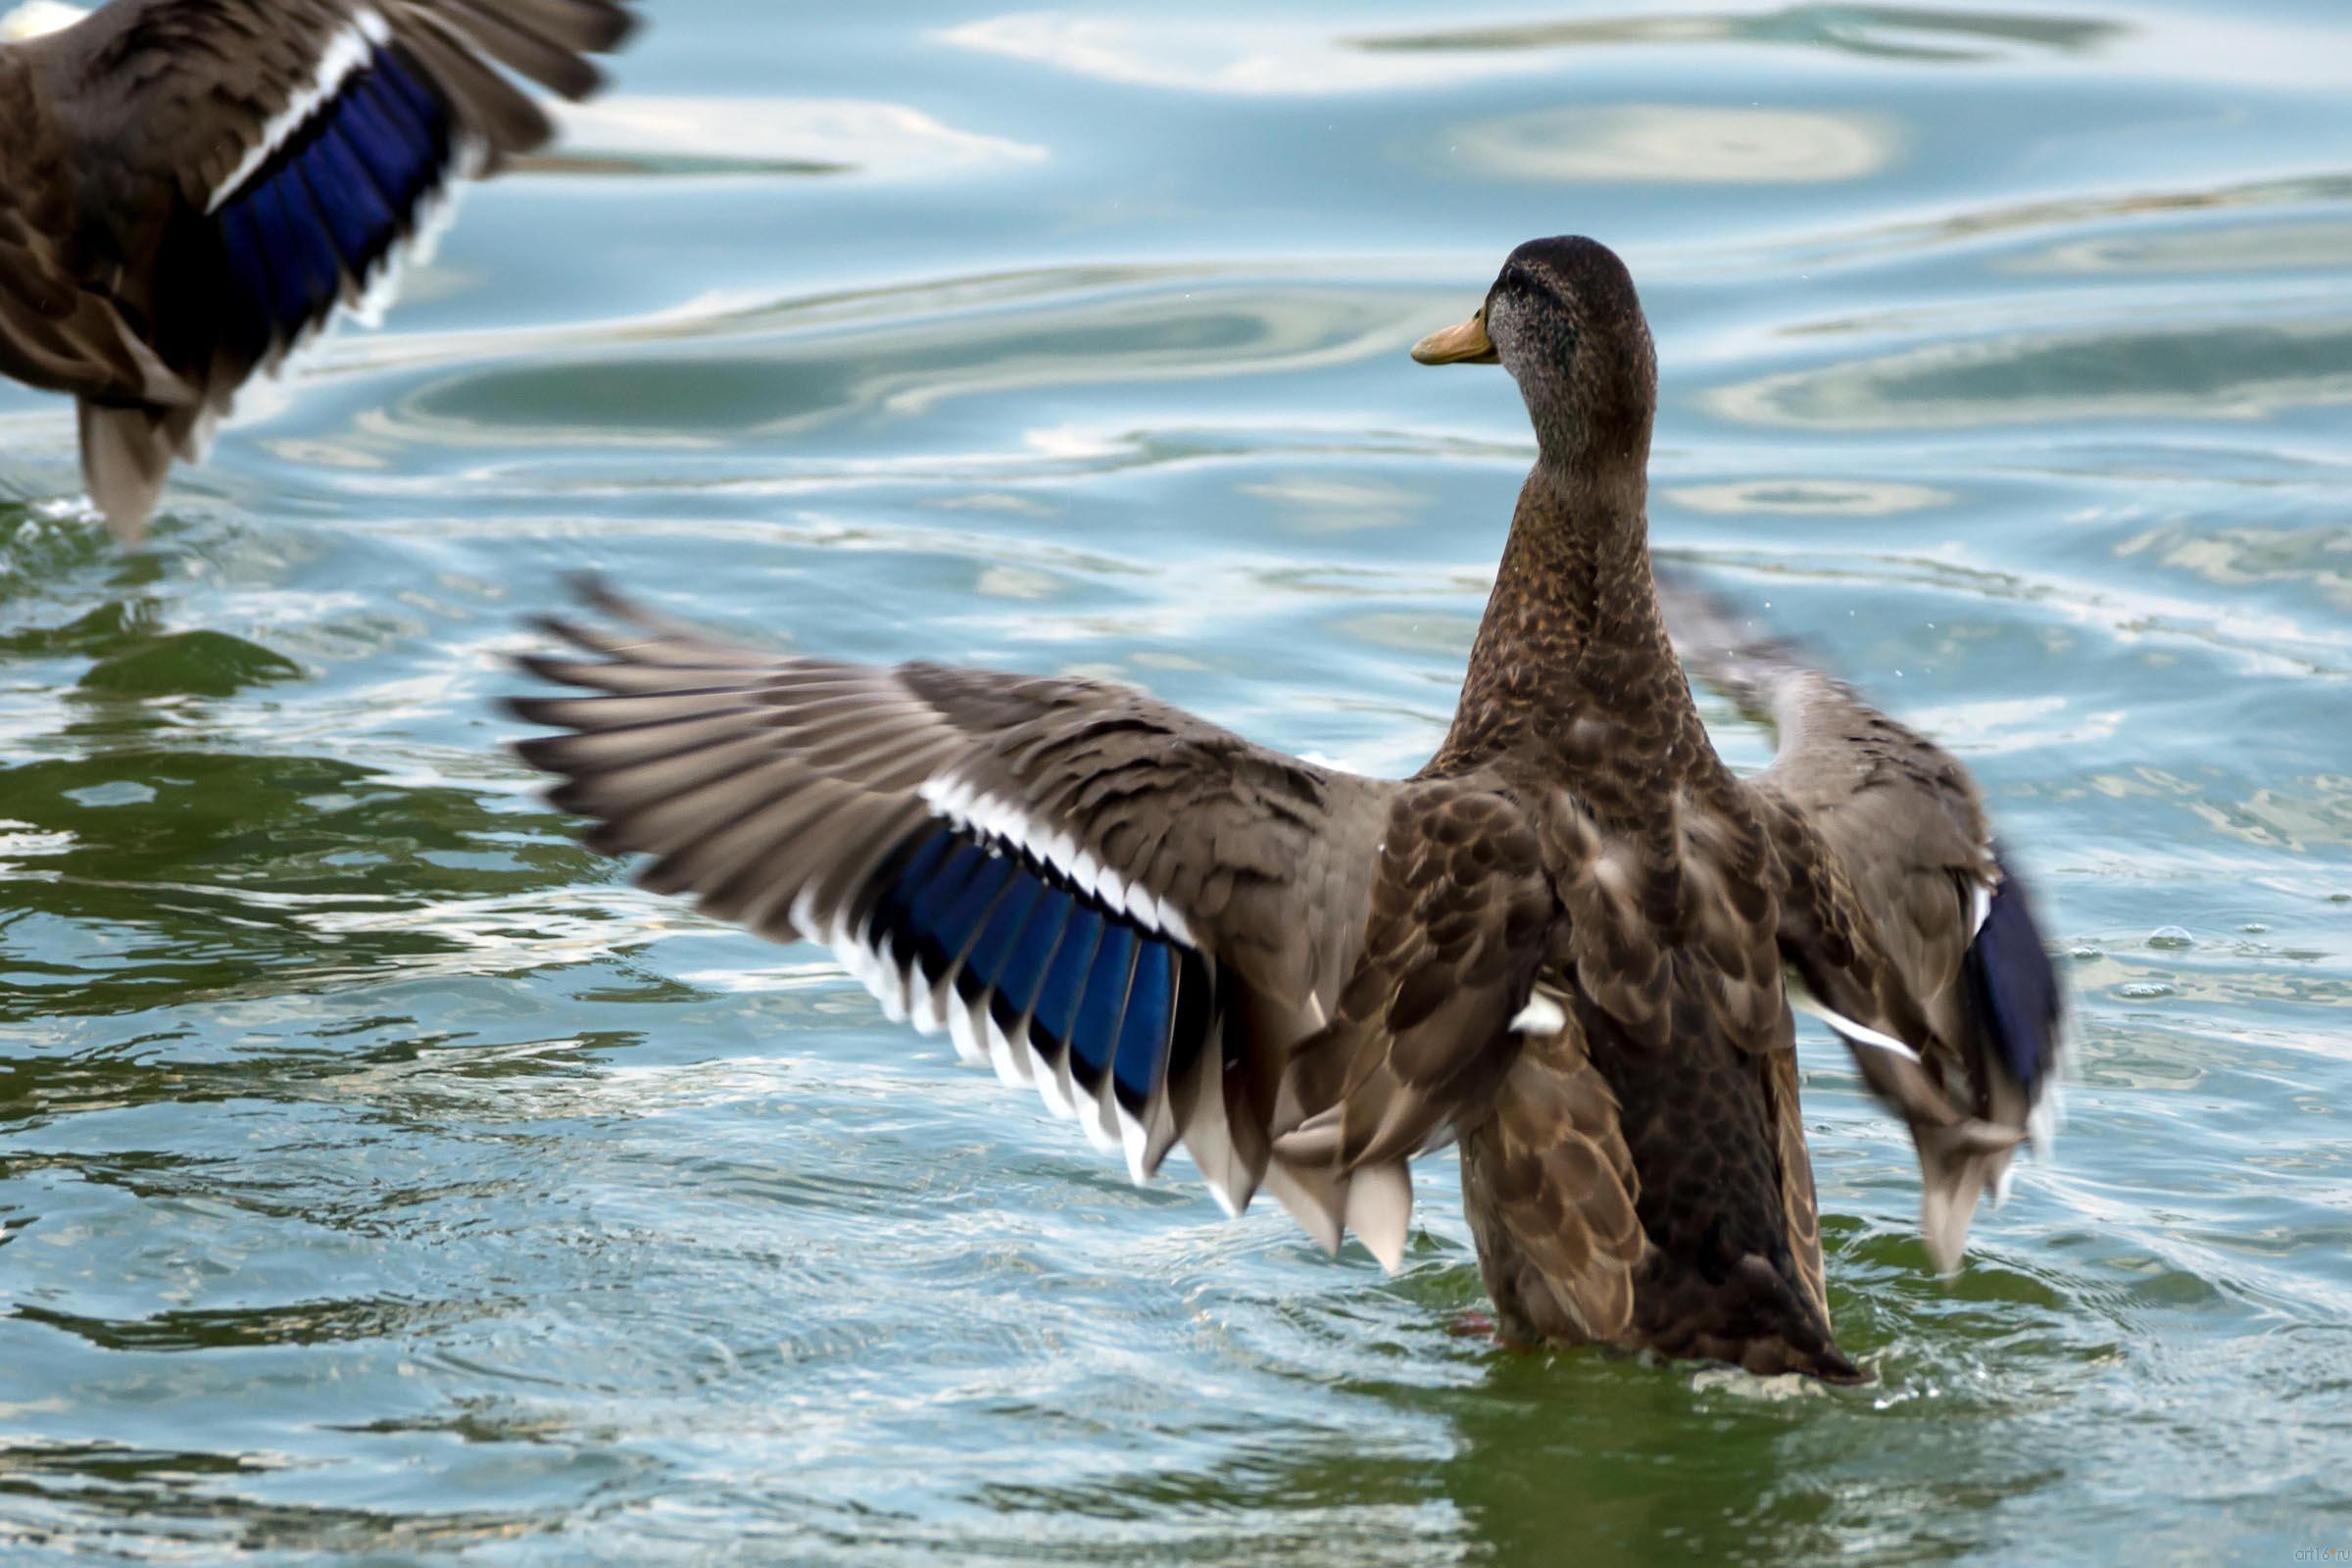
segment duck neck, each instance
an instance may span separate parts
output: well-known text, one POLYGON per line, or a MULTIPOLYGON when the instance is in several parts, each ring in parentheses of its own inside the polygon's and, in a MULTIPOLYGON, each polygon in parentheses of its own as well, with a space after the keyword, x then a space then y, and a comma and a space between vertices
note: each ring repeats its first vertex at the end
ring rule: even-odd
POLYGON ((1646 543, 1644 451, 1626 450, 1617 462, 1595 464, 1588 451, 1571 465, 1544 452, 1523 485, 1494 585, 1471 656, 1456 718, 1432 771, 1454 771, 1511 758, 1582 784, 1596 767, 1653 788, 1684 773, 1704 750, 1699 721, 1658 608, 1646 543))

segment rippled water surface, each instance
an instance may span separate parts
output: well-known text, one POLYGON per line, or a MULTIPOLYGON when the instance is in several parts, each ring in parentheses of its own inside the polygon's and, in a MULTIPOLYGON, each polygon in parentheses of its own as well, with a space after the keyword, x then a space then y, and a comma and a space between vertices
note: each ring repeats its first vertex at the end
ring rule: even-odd
MULTIPOLYGON (((2352 1542, 2352 18, 2331 0, 2178 6, 1446 4, 1097 6, 1083 12, 669 0, 555 158, 479 192, 383 332, 335 337, 172 487, 154 552, 119 561, 76 513, 65 407, 0 389, 0 1552, 10 1561, 996 1561, 1352 1563, 1710 1560, 2278 1561, 2352 1542), (1117 674, 1283 746, 1382 769, 1413 766, 1442 732, 1530 440, 1500 374, 1417 369, 1404 346, 1466 310, 1510 243, 1572 229, 1618 245, 1642 282, 1665 371, 1651 519, 1662 553, 1704 567, 1966 755, 2034 873, 2075 1000, 2080 1072, 2058 1165, 2030 1170, 1950 1286, 1926 1268, 1908 1146, 1817 1041, 1806 1085, 1838 1332, 1884 1381, 1801 1396, 1592 1355, 1505 1354, 1463 1324, 1480 1294, 1449 1157, 1427 1162, 1406 1272, 1318 1253, 1271 1208, 1230 1224, 1186 1182, 1138 1190, 1027 1102, 893 1028, 812 949, 775 950, 630 888, 533 798, 490 703, 563 569, 592 564, 667 607, 808 649, 1117 674)), ((1756 761, 1766 739, 1712 704, 1727 751, 1756 761)))

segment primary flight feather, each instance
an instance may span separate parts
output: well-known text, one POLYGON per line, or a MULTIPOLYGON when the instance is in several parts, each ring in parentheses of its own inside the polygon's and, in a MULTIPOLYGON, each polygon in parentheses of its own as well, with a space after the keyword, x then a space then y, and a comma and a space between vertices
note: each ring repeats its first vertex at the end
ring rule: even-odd
POLYGON ((508 74, 576 99, 601 81, 587 56, 616 47, 632 24, 619 0, 118 0, 85 17, 41 0, 0 36, 0 373, 75 399, 84 485, 120 539, 138 541, 174 459, 195 460, 248 378, 271 368, 339 313, 373 311, 402 261, 425 241, 456 186, 546 142, 553 129, 545 114, 508 74))

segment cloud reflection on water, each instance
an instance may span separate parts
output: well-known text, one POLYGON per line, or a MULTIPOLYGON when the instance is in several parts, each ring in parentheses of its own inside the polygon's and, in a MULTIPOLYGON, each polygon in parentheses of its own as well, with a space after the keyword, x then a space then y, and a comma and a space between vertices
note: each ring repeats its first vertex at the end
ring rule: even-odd
POLYGON ((1664 183, 1777 183, 1844 181, 1877 172, 1893 161, 1901 142, 1893 124, 1877 117, 1833 111, 1665 104, 1552 108, 1477 122, 1449 133, 1448 151, 1483 173, 1507 178, 1559 181, 1601 180, 1664 183))

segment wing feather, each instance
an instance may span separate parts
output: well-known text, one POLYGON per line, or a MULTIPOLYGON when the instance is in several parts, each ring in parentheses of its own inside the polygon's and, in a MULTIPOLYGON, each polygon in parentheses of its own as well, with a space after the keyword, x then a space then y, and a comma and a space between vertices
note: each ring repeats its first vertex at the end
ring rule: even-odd
POLYGON ((1478 1227, 1482 1269, 1505 1338, 1526 1342, 1616 1341, 1625 1337, 1634 1319, 1637 1271, 1649 1246, 1636 1210, 1642 1185, 1607 1080, 1590 1061, 1581 1028, 1562 1010, 1556 1025, 1533 1038, 1512 1064, 1494 1115, 1470 1132, 1463 1143, 1463 1178, 1472 1223, 1478 1227))
POLYGON ((1143 1179, 1182 1145, 1231 1210, 1265 1183, 1324 1240, 1354 1228, 1391 1266, 1400 1258, 1411 1206, 1403 1162, 1480 1115, 1511 1052, 1553 907, 1535 834, 1505 793, 1469 781, 1370 781, 1269 752, 1123 686, 916 664, 880 668, 723 644, 590 587, 597 622, 544 621, 576 652, 521 661, 532 675, 590 694, 518 698, 514 712, 560 732, 520 743, 523 759, 559 776, 550 800, 593 819, 588 841, 610 853, 647 856, 641 879, 782 940, 801 935, 830 945, 892 1013, 951 1034, 960 1054, 1027 1083, 1143 1179))
POLYGON ((426 248, 458 185, 549 139, 547 116, 500 68, 572 97, 599 85, 587 55, 618 44, 629 15, 610 0, 116 0, 69 28, 0 49, 0 371, 80 400, 85 482, 119 533, 135 540, 173 458, 194 459, 247 378, 270 369, 344 310, 371 318, 405 260, 426 248))
POLYGON ((2000 858, 1976 782, 1956 757, 1898 722, 1713 598, 1680 582, 1661 581, 1661 596, 1678 648, 1693 670, 1777 730, 1774 761, 1748 782, 1762 802, 1777 857, 1788 878, 1780 944, 1799 982, 1851 1050, 1868 1085, 1910 1127, 1923 1172, 1923 1231, 1939 1267, 1956 1267, 1978 1198, 2002 1186, 2014 1152, 2057 1092, 2061 1012, 2059 988, 2023 884, 2000 858))

